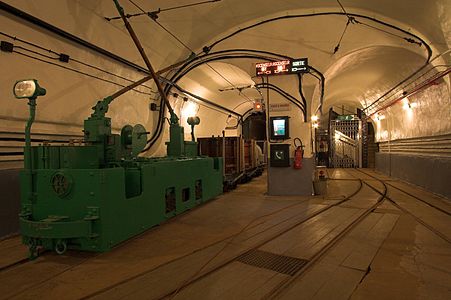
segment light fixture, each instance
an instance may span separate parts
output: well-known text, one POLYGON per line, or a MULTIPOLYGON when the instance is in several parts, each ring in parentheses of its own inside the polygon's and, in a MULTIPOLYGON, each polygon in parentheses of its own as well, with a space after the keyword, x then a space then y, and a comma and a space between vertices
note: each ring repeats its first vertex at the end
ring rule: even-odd
POLYGON ((254 112, 262 112, 263 110, 263 106, 261 102, 257 100, 255 102, 254 100, 253 107, 254 112))
POLYGON ((318 128, 319 127, 318 123, 314 123, 313 126, 313 128, 318 128))
POLYGON ((187 117, 185 118, 197 116, 196 115, 199 109, 199 105, 196 103, 192 101, 186 101, 184 104, 184 105, 181 112, 182 117, 187 117))
POLYGON ((376 112, 375 117, 376 121, 380 121, 386 118, 385 115, 377 113, 376 112))
POLYGON ((14 95, 17 99, 30 98, 35 98, 39 96, 42 96, 46 94, 46 90, 45 89, 40 87, 36 79, 30 79, 28 80, 21 80, 16 82, 13 88, 13 91, 14 95))
POLYGON ((403 109, 405 110, 409 110, 418 106, 418 104, 414 102, 412 102, 414 103, 410 102, 410 100, 406 97, 402 99, 403 109))
POLYGON ((312 115, 311 118, 311 119, 313 122, 317 122, 319 119, 320 118, 316 115, 312 115))

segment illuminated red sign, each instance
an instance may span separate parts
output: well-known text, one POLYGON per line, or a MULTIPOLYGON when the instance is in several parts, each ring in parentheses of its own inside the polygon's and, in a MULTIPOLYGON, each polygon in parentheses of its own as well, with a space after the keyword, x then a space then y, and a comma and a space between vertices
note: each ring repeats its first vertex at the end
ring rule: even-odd
POLYGON ((288 73, 289 69, 288 68, 290 64, 290 60, 285 60, 281 61, 271 62, 260 63, 256 64, 256 72, 257 76, 269 75, 273 75, 281 73, 288 73))
POLYGON ((303 59, 284 60, 272 62, 256 63, 256 75, 258 76, 281 75, 286 74, 305 73, 309 72, 308 63, 307 58, 301 58, 303 59))

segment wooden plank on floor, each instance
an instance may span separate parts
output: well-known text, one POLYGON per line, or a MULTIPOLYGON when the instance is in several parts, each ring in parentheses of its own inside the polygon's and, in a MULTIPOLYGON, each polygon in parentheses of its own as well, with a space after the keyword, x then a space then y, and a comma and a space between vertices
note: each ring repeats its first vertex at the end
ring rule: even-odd
POLYGON ((0 242, 0 269, 15 263, 24 259, 28 257, 28 248, 24 245, 23 245, 21 241, 21 237, 17 236, 18 237, 14 237, 1 241, 0 242))
POLYGON ((234 257, 239 253, 246 250, 225 242, 210 247, 201 251, 196 252, 188 256, 173 262, 164 265, 142 275, 124 282, 95 296, 94 299, 112 299, 135 298, 158 299, 178 288, 192 279, 210 270, 214 266, 219 264, 229 258, 234 257), (207 264, 211 259, 211 263, 207 264))
POLYGON ((451 203, 450 199, 445 198, 427 191, 419 187, 403 182, 389 182, 390 185, 400 189, 404 192, 408 193, 432 204, 450 213, 451 213, 451 203))
POLYGON ((308 218, 316 212, 324 208, 324 205, 309 205, 305 207, 300 207, 292 211, 292 217, 283 218, 282 220, 276 216, 267 222, 264 223, 257 227, 247 230, 234 240, 235 243, 240 243, 244 244, 253 245, 260 243, 268 239, 269 237, 284 231, 289 228, 299 223, 308 218))
POLYGON ((325 262, 321 262, 316 265, 304 276, 292 284, 285 290, 281 294, 277 295, 276 299, 298 300, 309 299, 348 299, 353 290, 365 273, 361 271, 338 266, 337 264, 332 264, 325 262))
POLYGON ((341 265, 347 267, 361 270, 365 272, 379 249, 381 245, 391 231, 395 225, 398 219, 399 215, 388 214, 384 214, 383 216, 372 229, 368 232, 364 232, 360 238, 359 237, 358 245, 351 253, 341 265))
MULTIPOLYGON (((37 258, 37 259, 15 267, 0 273, 0 297, 9 298, 17 297, 17 299, 21 299, 28 298, 21 292, 27 291, 36 286, 47 281, 63 272, 68 270, 73 266, 83 262, 86 258, 86 254, 67 253, 69 255, 57 256, 56 254, 52 254, 37 258)), ((41 297, 34 295, 38 298, 44 298, 42 295, 41 297)), ((28 296, 29 298, 34 296, 28 296)))
POLYGON ((334 236, 344 227, 346 223, 359 213, 359 209, 342 208, 338 207, 334 207, 329 210, 317 216, 295 228, 285 233, 279 237, 273 240, 260 248, 261 250, 283 255, 291 256, 301 258, 308 259, 315 253, 334 236))
POLYGON ((341 240, 331 249, 314 265, 304 274, 293 282, 280 296, 281 299, 348 299, 358 285, 365 274, 367 269, 377 252, 380 246, 395 225, 398 215, 387 215, 372 213, 360 223, 346 236, 341 240))
POLYGON ((320 300, 326 300, 333 299, 335 300, 348 299, 352 293, 358 285, 361 279, 364 275, 364 272, 358 270, 346 268, 340 266, 334 271, 329 279, 321 288, 311 299, 320 300))
POLYGON ((254 267, 239 262, 235 262, 194 284, 181 292, 176 296, 180 299, 248 299, 250 294, 260 289, 265 286, 270 289, 275 287, 279 282, 288 277, 288 275, 279 274, 273 271, 254 267), (274 281, 274 275, 278 279, 274 281))
POLYGON ((371 265, 371 270, 353 293, 351 299, 365 300, 370 299, 450 299, 451 293, 451 245, 421 225, 408 214, 401 214, 393 230, 382 245, 371 265))
POLYGON ((451 240, 451 230, 450 228, 451 220, 450 216, 410 196, 395 189, 391 188, 389 191, 389 197, 393 199, 397 204, 433 228, 438 231, 443 235, 449 240, 451 240))

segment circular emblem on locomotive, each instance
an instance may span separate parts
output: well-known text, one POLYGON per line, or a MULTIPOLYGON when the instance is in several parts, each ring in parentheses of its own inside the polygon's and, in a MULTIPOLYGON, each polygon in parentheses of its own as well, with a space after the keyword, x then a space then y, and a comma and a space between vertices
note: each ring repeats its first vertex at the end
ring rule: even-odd
POLYGON ((61 198, 65 197, 66 196, 70 193, 72 185, 72 180, 70 176, 65 174, 61 172, 57 172, 59 173, 54 174, 51 180, 51 183, 53 191, 61 198))

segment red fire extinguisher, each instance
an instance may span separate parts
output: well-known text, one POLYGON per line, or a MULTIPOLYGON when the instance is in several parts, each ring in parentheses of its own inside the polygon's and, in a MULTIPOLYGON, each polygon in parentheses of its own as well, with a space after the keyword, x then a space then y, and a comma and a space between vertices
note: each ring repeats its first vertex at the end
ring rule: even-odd
POLYGON ((301 169, 302 167, 302 160, 304 152, 303 147, 304 147, 302 142, 301 139, 297 138, 295 138, 294 141, 295 150, 294 155, 294 163, 293 165, 294 169, 301 169), (298 144, 297 145, 297 140, 300 143, 298 144))

